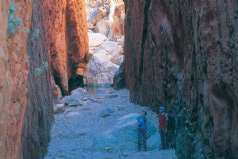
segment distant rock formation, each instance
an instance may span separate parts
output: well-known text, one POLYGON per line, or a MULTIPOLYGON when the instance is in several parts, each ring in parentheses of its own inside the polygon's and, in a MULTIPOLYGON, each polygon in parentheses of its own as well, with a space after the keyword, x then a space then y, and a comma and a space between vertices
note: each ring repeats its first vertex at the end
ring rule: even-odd
POLYGON ((222 1, 187 1, 179 0, 175 1, 155 0, 125 0, 126 15, 125 26, 125 60, 126 80, 127 86, 130 90, 131 94, 131 100, 142 105, 147 105, 156 110, 158 105, 165 105, 169 114, 169 129, 168 136, 171 146, 175 147, 179 158, 183 159, 224 158, 237 158, 238 150, 238 69, 238 11, 237 7, 238 3, 234 1, 230 1, 226 3, 222 1))
MULTIPOLYGON (((88 30, 89 40, 89 53, 91 58, 85 68, 84 73, 84 84, 91 87, 100 87, 111 86, 113 83, 113 79, 115 74, 118 70, 124 59, 123 51, 124 37, 124 26, 125 10, 123 1, 105 0, 107 1, 95 1, 85 0, 86 4, 86 9, 88 26, 89 32, 88 30)), ((115 80, 116 83, 119 80, 115 80)))

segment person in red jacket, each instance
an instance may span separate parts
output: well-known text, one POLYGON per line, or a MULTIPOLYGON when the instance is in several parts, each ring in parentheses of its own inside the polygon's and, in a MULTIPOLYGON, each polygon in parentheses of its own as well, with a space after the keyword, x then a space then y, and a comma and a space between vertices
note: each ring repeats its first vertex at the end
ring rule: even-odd
POLYGON ((159 121, 159 131, 161 138, 161 143, 163 151, 165 149, 167 149, 167 139, 166 135, 167 131, 167 124, 168 116, 166 112, 165 114, 165 108, 163 107, 159 107, 159 117, 158 115, 159 121))

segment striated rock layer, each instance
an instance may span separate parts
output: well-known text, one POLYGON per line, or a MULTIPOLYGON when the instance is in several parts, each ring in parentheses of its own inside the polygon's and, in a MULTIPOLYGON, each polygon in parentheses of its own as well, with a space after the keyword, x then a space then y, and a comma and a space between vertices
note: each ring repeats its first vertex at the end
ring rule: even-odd
POLYGON ((229 1, 225 2, 220 0, 216 1, 209 0, 201 1, 189 1, 179 0, 175 1, 159 0, 125 0, 126 13, 125 28, 125 60, 126 82, 131 94, 131 100, 142 105, 147 105, 155 109, 159 105, 165 105, 169 114, 169 131, 168 133, 171 146, 176 147, 178 157, 183 159, 224 158, 230 158, 234 159, 238 158, 238 70, 238 5, 237 1, 229 1))
POLYGON ((43 2, 44 18, 44 22, 47 33, 49 51, 48 53, 50 57, 50 66, 52 69, 52 74, 54 78, 55 82, 60 88, 63 94, 67 94, 69 91, 69 80, 74 80, 70 82, 72 82, 77 79, 77 76, 82 76, 82 74, 76 74, 77 70, 82 64, 87 62, 87 56, 89 48, 88 43, 87 24, 85 3, 84 0, 58 0, 54 1, 50 0, 46 0, 43 2))

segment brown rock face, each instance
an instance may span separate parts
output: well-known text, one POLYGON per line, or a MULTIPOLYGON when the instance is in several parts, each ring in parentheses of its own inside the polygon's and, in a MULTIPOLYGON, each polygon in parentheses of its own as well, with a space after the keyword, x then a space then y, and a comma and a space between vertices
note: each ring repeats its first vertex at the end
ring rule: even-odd
POLYGON ((6 78, 3 80, 11 80, 10 99, 10 104, 8 108, 7 118, 6 119, 7 129, 5 133, 6 137, 5 146, 6 144, 5 153, 5 159, 13 159, 22 158, 22 153, 21 138, 23 119, 27 101, 26 95, 27 93, 27 79, 29 66, 28 64, 27 51, 28 31, 31 24, 32 4, 30 0, 24 1, 18 1, 12 2, 9 10, 8 29, 8 51, 9 59, 8 64, 10 67, 11 79, 6 78))
POLYGON ((169 114, 169 129, 168 136, 171 146, 175 146, 179 158, 187 159, 220 158, 227 158, 238 159, 238 153, 238 78, 238 14, 237 1, 224 2, 219 0, 217 1, 208 0, 204 1, 186 1, 180 0, 176 1, 156 0, 125 0, 126 11, 125 38, 125 60, 126 80, 127 86, 131 92, 131 100, 136 103, 149 106, 156 109, 158 105, 165 105, 169 114))
POLYGON ((47 41, 47 37, 45 32, 46 28, 44 27, 43 10, 42 2, 37 0, 32 1, 33 4, 32 19, 27 47, 27 52, 29 59, 29 72, 27 82, 27 91, 28 89, 27 97, 27 101, 23 124, 22 133, 22 139, 23 159, 38 159, 42 158, 46 155, 47 151, 48 143, 50 140, 50 131, 54 120, 53 113, 53 102, 52 98, 50 74, 48 52, 47 41))
POLYGON ((112 19, 110 26, 110 30, 112 38, 112 39, 116 39, 117 37, 122 38, 120 37, 124 36, 124 27, 125 23, 124 25, 125 17, 125 6, 126 5, 123 4, 115 6, 115 9, 112 17, 113 21, 112 19))
POLYGON ((10 58, 8 53, 7 44, 7 36, 8 16, 8 11, 10 3, 10 0, 6 0, 4 1, 0 1, 0 8, 1 6, 0 13, 0 41, 0 158, 4 158, 6 153, 6 144, 5 146, 6 139, 5 134, 6 136, 7 126, 6 121, 8 120, 9 114, 10 98, 12 82, 12 76, 11 78, 10 68, 8 64, 10 58))
POLYGON ((45 25, 48 37, 48 42, 50 61, 50 66, 52 69, 52 74, 54 78, 55 82, 61 89, 63 94, 67 94, 69 90, 69 80, 72 79, 72 80, 77 79, 76 71, 81 62, 82 63, 87 62, 86 58, 89 49, 88 44, 87 25, 85 4, 84 0, 69 0, 57 1, 47 0, 43 2, 45 25))
POLYGON ((60 77, 57 82, 61 82, 67 92, 68 87, 68 79, 75 76, 74 74, 79 67, 81 68, 80 64, 86 61, 88 50, 87 27, 84 4, 84 1, 74 1, 69 0, 64 3, 58 2, 52 7, 63 5, 67 6, 62 10, 62 18, 55 24, 57 18, 49 24, 48 19, 43 19, 48 15, 61 16, 60 12, 56 10, 46 12, 46 2, 35 0, 15 0, 10 4, 10 0, 2 0, 0 3, 0 64, 0 159, 36 159, 43 158, 46 153, 50 135, 49 133, 53 120, 53 108, 52 89, 58 94, 60 94, 52 78, 52 73, 55 78, 60 77), (50 28, 45 28, 48 23, 50 28))

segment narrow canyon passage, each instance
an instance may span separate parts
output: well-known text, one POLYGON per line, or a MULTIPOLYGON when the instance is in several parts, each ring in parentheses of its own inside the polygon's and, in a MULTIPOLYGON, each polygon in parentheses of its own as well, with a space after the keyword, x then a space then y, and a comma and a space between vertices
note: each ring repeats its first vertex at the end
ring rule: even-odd
POLYGON ((59 106, 55 111, 55 121, 51 133, 51 139, 48 150, 48 154, 44 159, 116 159, 120 158, 129 159, 176 159, 175 150, 160 150, 160 137, 158 133, 158 117, 156 113, 152 111, 147 107, 142 107, 138 105, 134 104, 129 101, 129 90, 123 89, 118 91, 109 87, 107 88, 89 88, 87 89, 79 88, 73 91, 71 96, 64 97, 59 103, 67 103, 67 106, 63 106, 59 104, 59 106), (147 141, 148 151, 137 152, 137 118, 143 110, 148 112, 149 131, 147 141), (59 112, 64 108, 64 112, 59 112))
POLYGON ((85 158, 143 158, 149 159, 160 158, 198 159, 238 159, 238 0, 197 0, 193 1, 175 0, 0 0, 0 159, 85 158), (136 152, 136 119, 142 110, 147 110, 149 119, 148 152, 136 152), (171 150, 160 151, 160 137, 158 133, 158 106, 163 106, 168 115, 167 136, 171 150))

